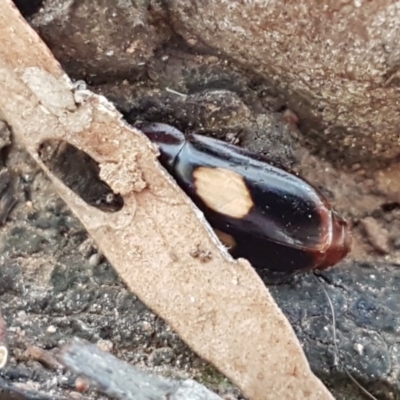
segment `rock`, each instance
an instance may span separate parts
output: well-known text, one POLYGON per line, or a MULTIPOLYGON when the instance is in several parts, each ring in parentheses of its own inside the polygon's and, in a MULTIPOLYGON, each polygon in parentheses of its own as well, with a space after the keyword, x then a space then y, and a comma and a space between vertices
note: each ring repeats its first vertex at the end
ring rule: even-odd
POLYGON ((373 217, 367 217, 363 219, 362 218, 361 223, 364 229, 368 239, 371 244, 376 251, 382 254, 386 254, 390 253, 389 238, 388 231, 381 226, 373 217))
MULTIPOLYGON (((49 0, 43 7, 31 10, 29 16, 33 25, 48 44, 69 74, 79 79, 85 78, 96 84, 117 80, 141 81, 147 77, 153 79, 153 63, 164 63, 166 67, 180 75, 181 60, 164 53, 166 48, 178 48, 208 56, 211 63, 223 55, 226 61, 241 67, 253 76, 253 85, 267 88, 268 97, 274 97, 297 115, 305 143, 339 165, 344 162, 349 165, 360 162, 366 165, 382 165, 397 156, 399 143, 397 131, 400 116, 397 98, 399 79, 398 69, 400 50, 397 38, 400 27, 400 10, 396 3, 376 3, 357 1, 350 4, 323 4, 314 0, 303 0, 288 7, 279 2, 269 3, 268 7, 261 7, 258 3, 234 1, 222 3, 214 0, 188 2, 181 0, 165 2, 150 1, 142 3, 118 2, 105 8, 96 5, 88 0, 60 4, 57 0, 49 0)), ((163 87, 178 83, 174 80, 163 82, 163 87)))

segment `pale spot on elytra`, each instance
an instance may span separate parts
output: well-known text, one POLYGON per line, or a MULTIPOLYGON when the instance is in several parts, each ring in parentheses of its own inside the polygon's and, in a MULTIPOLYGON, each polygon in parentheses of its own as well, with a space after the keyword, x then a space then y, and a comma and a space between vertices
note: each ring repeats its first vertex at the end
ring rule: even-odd
POLYGON ((198 167, 193 173, 194 181, 196 189, 196 193, 209 208, 219 213, 238 219, 245 217, 253 206, 253 202, 250 194, 242 176, 233 171, 222 168, 198 167))
POLYGON ((229 249, 234 249, 235 245, 236 247, 236 242, 233 236, 217 229, 214 229, 215 232, 222 244, 226 246, 229 249))

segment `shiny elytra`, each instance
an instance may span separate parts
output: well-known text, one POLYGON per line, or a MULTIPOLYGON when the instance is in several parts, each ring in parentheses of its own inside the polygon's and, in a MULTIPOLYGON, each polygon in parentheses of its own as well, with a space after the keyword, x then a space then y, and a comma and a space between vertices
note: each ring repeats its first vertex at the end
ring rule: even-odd
POLYGON ((333 209, 321 192, 305 180, 288 170, 277 166, 264 157, 250 152, 239 147, 211 138, 193 134, 185 135, 177 129, 165 124, 154 123, 139 127, 160 150, 159 160, 180 186, 203 213, 221 240, 229 249, 234 258, 244 257, 258 270, 262 270, 274 275, 290 275, 297 272, 328 268, 336 264, 346 256, 350 250, 350 236, 348 224, 333 209))

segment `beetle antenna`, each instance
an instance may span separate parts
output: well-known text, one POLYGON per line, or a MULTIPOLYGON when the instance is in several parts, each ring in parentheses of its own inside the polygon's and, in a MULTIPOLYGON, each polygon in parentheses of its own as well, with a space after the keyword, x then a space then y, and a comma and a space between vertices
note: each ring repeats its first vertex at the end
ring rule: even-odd
POLYGON ((332 317, 333 339, 335 352, 334 355, 334 367, 338 367, 339 364, 341 364, 346 374, 350 379, 366 396, 372 400, 379 400, 374 396, 354 378, 343 363, 340 362, 339 352, 339 348, 337 344, 336 320, 335 309, 334 311, 333 303, 325 287, 318 277, 320 276, 314 273, 314 277, 322 289, 328 301, 331 311, 332 317))
POLYGON ((334 352, 334 360, 333 364, 335 368, 336 367, 340 364, 339 349, 337 343, 336 319, 336 316, 333 304, 331 299, 325 287, 320 280, 319 278, 318 280, 318 275, 314 274, 314 276, 316 280, 322 289, 328 301, 329 306, 331 311, 332 319, 333 336, 334 352))

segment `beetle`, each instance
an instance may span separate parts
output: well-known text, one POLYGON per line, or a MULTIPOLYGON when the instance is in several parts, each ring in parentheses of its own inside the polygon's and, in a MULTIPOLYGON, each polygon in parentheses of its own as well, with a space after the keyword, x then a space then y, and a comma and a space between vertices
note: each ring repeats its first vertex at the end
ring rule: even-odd
POLYGON ((159 161, 202 212, 221 240, 227 247, 234 258, 246 258, 256 270, 267 272, 267 276, 274 277, 289 276, 300 271, 321 270, 334 265, 344 258, 350 250, 351 238, 347 222, 334 211, 325 196, 308 182, 289 170, 276 165, 265 157, 228 143, 212 138, 194 134, 185 135, 177 129, 169 125, 161 123, 150 123, 138 127, 159 149, 159 161))

